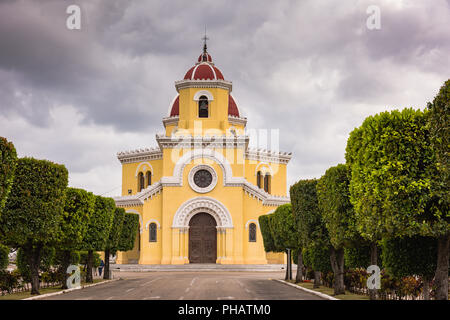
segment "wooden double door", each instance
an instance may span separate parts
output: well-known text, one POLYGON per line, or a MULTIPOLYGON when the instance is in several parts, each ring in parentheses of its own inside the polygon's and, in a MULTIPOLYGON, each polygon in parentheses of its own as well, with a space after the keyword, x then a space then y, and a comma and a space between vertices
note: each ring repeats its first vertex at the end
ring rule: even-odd
POLYGON ((209 213, 199 213, 192 217, 189 223, 189 259, 190 263, 216 263, 217 255, 217 238, 216 221, 209 213))

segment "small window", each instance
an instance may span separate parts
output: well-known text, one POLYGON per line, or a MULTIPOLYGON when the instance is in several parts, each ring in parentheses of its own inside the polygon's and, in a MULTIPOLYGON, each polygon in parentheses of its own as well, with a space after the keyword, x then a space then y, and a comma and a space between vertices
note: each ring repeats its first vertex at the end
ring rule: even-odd
POLYGON ((198 103, 199 105, 199 110, 198 114, 199 118, 208 118, 209 114, 208 106, 209 108, 208 98, 205 96, 201 96, 198 103))
POLYGON ((144 175, 141 171, 138 175, 138 192, 139 192, 144 189, 144 175))
POLYGON ((149 227, 149 242, 157 242, 157 227, 156 223, 151 223, 149 227))
POLYGON ((147 171, 146 176, 147 187, 150 186, 151 186, 151 172, 149 171, 147 171))
POLYGON ((265 192, 270 193, 270 181, 271 183, 270 178, 271 178, 269 174, 267 172, 266 175, 264 177, 264 190, 265 192))
POLYGON ((258 188, 261 188, 261 171, 258 171, 257 174, 257 184, 258 188))
POLYGON ((250 223, 249 226, 249 242, 256 242, 256 224, 254 223, 250 223))

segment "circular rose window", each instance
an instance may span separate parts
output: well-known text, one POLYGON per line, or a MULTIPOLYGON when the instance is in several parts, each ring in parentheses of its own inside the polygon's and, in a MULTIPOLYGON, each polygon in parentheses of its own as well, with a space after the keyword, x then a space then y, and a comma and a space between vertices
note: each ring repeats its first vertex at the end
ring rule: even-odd
POLYGON ((213 168, 207 165, 198 165, 191 169, 188 179, 191 188, 197 192, 201 193, 205 193, 211 191, 215 186, 217 182, 217 175, 213 168))
POLYGON ((197 186, 201 188, 205 188, 209 186, 212 182, 212 175, 208 170, 202 169, 203 170, 198 170, 194 175, 194 182, 197 186))

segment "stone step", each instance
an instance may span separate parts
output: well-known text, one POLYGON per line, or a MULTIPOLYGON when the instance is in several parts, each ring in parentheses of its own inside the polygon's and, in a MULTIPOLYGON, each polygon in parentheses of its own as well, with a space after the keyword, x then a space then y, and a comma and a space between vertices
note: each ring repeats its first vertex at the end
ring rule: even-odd
MULTIPOLYGON (((136 272, 159 271, 261 271, 270 272, 285 271, 285 265, 277 264, 253 265, 232 265, 210 264, 196 264, 174 265, 151 265, 129 264, 115 264, 111 265, 111 269, 115 271, 124 272, 136 272)), ((296 265, 292 265, 293 272, 296 271, 296 265)))

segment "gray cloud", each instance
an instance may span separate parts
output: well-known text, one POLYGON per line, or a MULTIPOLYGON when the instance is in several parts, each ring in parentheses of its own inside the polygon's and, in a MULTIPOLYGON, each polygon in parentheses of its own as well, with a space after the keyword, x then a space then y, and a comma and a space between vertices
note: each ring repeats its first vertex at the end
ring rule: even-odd
POLYGON ((328 167, 344 160, 345 145, 349 132, 367 116, 388 109, 408 107, 423 107, 434 96, 450 71, 450 30, 446 27, 450 17, 449 1, 365 1, 247 1, 243 2, 219 1, 161 1, 73 0, 82 7, 82 31, 70 31, 65 28, 67 2, 58 0, 0 1, 0 134, 14 141, 20 154, 52 159, 66 164, 71 172, 71 184, 101 193, 120 185, 120 167, 115 157, 115 151, 154 145, 154 133, 162 130, 161 118, 165 116, 170 102, 176 93, 173 84, 193 65, 201 51, 201 39, 206 24, 210 39, 209 51, 227 79, 233 81, 233 94, 247 117, 249 128, 280 129, 280 149, 295 152, 289 168, 289 184, 303 177, 319 177, 328 167), (366 28, 366 7, 372 3, 381 7, 381 30, 371 31, 366 28), (100 174, 113 170, 102 184, 98 181, 100 174))

